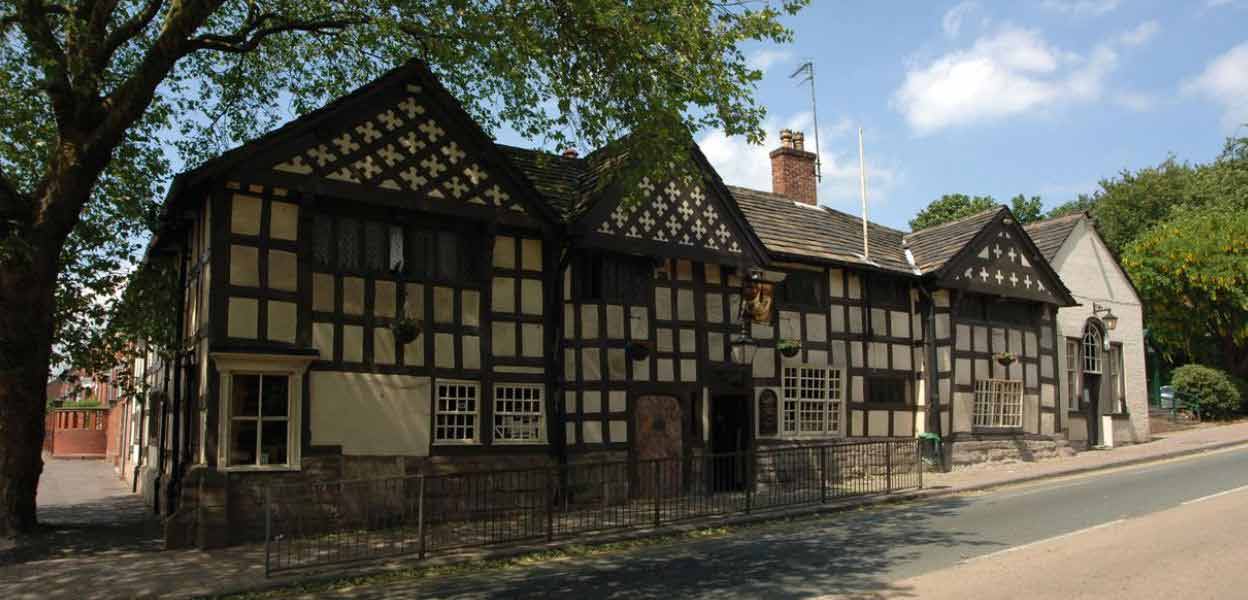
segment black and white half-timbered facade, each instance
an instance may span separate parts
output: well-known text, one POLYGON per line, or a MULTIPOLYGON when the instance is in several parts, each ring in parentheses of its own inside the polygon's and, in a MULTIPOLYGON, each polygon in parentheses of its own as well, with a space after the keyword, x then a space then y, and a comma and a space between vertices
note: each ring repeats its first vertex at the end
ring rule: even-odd
POLYGON ((726 186, 695 147, 691 167, 678 176, 612 178, 609 148, 578 158, 498 145, 486 136, 422 64, 413 62, 324 107, 176 178, 150 258, 176 261, 185 293, 180 319, 184 338, 153 411, 175 449, 143 481, 169 518, 170 542, 209 546, 241 540, 263 514, 262 489, 269 482, 349 479, 618 459, 634 460, 855 438, 912 437, 931 430, 956 444, 1050 445, 1065 437, 1054 315, 1075 300, 1024 230, 1005 207, 911 234, 872 224, 843 213, 815 204, 814 165, 800 134, 785 132, 772 158, 778 193, 726 186))

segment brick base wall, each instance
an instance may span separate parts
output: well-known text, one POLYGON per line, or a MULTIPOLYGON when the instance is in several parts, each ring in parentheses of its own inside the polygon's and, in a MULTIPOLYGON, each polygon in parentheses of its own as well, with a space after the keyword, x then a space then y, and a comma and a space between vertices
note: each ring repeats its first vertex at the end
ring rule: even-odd
POLYGON ((54 457, 104 457, 106 453, 106 447, 107 439, 105 430, 58 430, 50 433, 53 438, 52 447, 52 453, 54 457))

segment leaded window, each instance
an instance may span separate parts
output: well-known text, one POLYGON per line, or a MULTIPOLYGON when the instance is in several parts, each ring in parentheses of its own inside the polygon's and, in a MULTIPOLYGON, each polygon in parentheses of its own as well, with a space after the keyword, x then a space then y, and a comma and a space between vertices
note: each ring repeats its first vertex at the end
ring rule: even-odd
POLYGON ((777 299, 781 304, 817 307, 822 306, 826 303, 827 294, 825 293, 824 276, 823 272, 796 271, 787 274, 777 290, 777 299))
POLYGON ((976 381, 975 398, 973 416, 973 426, 981 428, 1022 428, 1022 404, 1023 384, 1022 380, 985 379, 976 381))
POLYGON ((360 244, 359 240, 360 230, 360 222, 355 219, 344 218, 338 221, 337 242, 337 265, 340 269, 350 271, 358 271, 360 267, 360 244))
POLYGON ((493 441, 498 442, 529 443, 543 443, 545 439, 544 402, 544 387, 539 384, 495 384, 494 389, 493 414, 493 441))
POLYGON ((840 370, 819 367, 799 366, 783 368, 783 433, 791 435, 837 434, 841 432, 842 385, 840 370))
POLYGON ((316 264, 328 267, 332 264, 332 251, 334 243, 333 228, 333 219, 329 215, 319 214, 314 218, 313 255, 316 264))
POLYGON ((441 443, 474 443, 478 441, 479 401, 478 395, 479 387, 476 383, 456 382, 441 382, 436 385, 436 410, 434 420, 434 441, 441 443))
POLYGON ((654 275, 654 270, 647 259, 597 253, 585 257, 577 263, 577 294, 579 299, 595 301, 601 300, 620 302, 631 304, 645 304, 650 292, 649 284, 654 275))
POLYGON ((1082 343, 1083 353, 1083 373, 1100 374, 1102 371, 1101 340, 1101 336, 1098 330, 1093 327, 1088 327, 1084 335, 1082 343))
POLYGON ((364 225, 365 268, 371 272, 385 272, 388 268, 389 238, 387 228, 383 223, 376 221, 366 221, 364 225))

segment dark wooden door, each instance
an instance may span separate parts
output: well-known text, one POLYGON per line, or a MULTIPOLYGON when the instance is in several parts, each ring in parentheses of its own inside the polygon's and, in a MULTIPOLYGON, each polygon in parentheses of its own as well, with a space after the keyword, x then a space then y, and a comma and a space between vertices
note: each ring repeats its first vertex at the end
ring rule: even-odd
POLYGON ((741 453, 747 450, 749 445, 748 410, 747 396, 738 395, 713 397, 711 405, 711 451, 713 455, 709 461, 708 484, 709 488, 715 491, 738 490, 744 485, 746 460, 741 453))
POLYGON ((1100 428, 1101 424, 1101 387, 1100 383, 1101 375, 1085 372, 1082 377, 1081 404, 1086 422, 1088 448, 1094 447, 1101 444, 1100 428))
POLYGON ((642 496, 653 497, 658 493, 664 496, 679 494, 682 484, 681 471, 683 416, 679 400, 673 396, 650 395, 638 397, 634 405, 635 433, 634 451, 638 460, 637 475, 642 496))

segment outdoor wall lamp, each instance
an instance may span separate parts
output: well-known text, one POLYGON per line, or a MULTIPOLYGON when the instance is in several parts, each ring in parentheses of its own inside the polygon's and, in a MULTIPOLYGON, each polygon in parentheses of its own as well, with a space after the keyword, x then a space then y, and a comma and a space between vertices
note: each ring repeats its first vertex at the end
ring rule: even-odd
POLYGON ((752 365, 759 344, 747 333, 737 333, 730 336, 730 349, 732 362, 739 366, 748 366, 752 365))
POLYGON ((1093 310, 1093 314, 1102 320, 1108 330, 1114 330, 1118 322, 1118 317, 1112 313, 1112 310, 1108 307, 1095 303, 1094 302, 1093 310))
POLYGON ((741 323, 742 331, 731 335, 729 340, 731 360, 736 366, 751 366, 758 348, 758 343, 749 333, 755 303, 759 296, 758 287, 762 272, 756 268, 752 268, 743 282, 742 300, 739 306, 738 319, 741 323))

